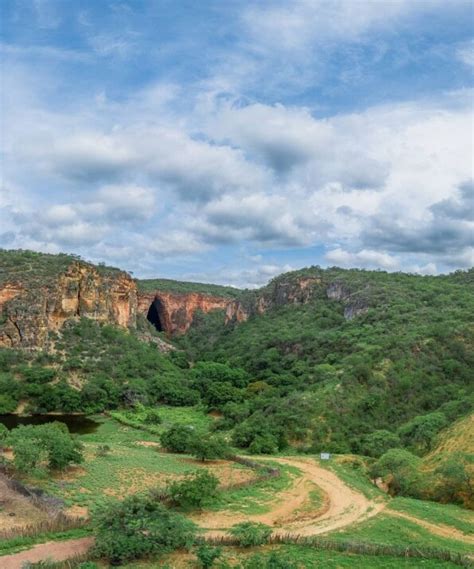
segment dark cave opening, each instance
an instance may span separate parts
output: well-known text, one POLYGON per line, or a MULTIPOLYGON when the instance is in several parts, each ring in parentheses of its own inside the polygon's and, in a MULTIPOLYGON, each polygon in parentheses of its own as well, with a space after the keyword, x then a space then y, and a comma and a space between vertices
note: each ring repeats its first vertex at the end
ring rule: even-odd
POLYGON ((160 319, 161 306, 161 302, 159 299, 155 299, 150 306, 147 315, 147 320, 155 326, 156 330, 160 332, 164 330, 161 318, 160 319))

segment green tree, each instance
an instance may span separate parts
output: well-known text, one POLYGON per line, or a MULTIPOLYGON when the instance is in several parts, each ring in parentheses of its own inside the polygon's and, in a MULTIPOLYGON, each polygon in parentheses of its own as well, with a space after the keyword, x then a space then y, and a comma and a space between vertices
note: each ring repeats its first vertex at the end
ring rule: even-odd
POLYGON ((474 480, 471 471, 474 460, 472 454, 458 452, 451 455, 435 470, 435 474, 441 476, 441 482, 436 489, 436 497, 443 502, 449 502, 462 503, 467 507, 472 509, 474 505, 474 480))
POLYGON ((96 540, 95 553, 99 556, 107 559, 113 564, 117 564, 151 555, 159 555, 173 550, 191 546, 195 541, 196 526, 183 516, 166 508, 163 504, 147 495, 132 495, 119 502, 112 502, 98 508, 93 514, 93 523, 96 540))
POLYGON ((169 451, 177 453, 185 453, 189 451, 191 441, 196 437, 193 426, 176 424, 163 432, 160 436, 160 441, 162 446, 169 451))
POLYGON ((400 447, 400 439, 397 435, 386 430, 377 430, 362 438, 360 445, 360 451, 366 455, 377 458, 386 452, 391 448, 395 448, 400 447))
POLYGON ((183 508, 189 509, 194 508, 201 508, 206 505, 213 502, 217 497, 217 490, 219 483, 218 479, 212 474, 206 470, 199 470, 181 480, 171 483, 168 489, 172 502, 183 508))
POLYGON ((82 462, 82 445, 70 435, 66 425, 58 422, 48 424, 21 426, 16 428, 11 431, 8 439, 13 449, 15 466, 20 470, 24 471, 36 467, 41 461, 45 460, 51 469, 60 470, 72 463, 78 464, 82 462))
POLYGON ((224 439, 218 436, 208 434, 202 435, 198 433, 194 433, 189 442, 188 448, 188 452, 201 461, 212 460, 223 458, 228 454, 229 448, 224 439))
POLYGON ((401 426, 398 432, 403 443, 412 448, 418 453, 424 453, 430 450, 435 437, 440 430, 447 425, 447 421, 446 416, 440 412, 436 412, 424 415, 418 415, 410 421, 401 426))
POLYGON ((370 473, 373 478, 382 477, 388 482, 391 494, 399 494, 417 497, 419 494, 420 477, 418 472, 418 468, 420 464, 420 459, 405 449, 396 448, 389 450, 383 455, 370 467, 370 473))

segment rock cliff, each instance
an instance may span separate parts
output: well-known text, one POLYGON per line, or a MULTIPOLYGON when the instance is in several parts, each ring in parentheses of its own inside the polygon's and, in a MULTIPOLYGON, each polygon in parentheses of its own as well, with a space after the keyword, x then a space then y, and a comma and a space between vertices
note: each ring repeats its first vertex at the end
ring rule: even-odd
POLYGON ((154 292, 141 292, 138 296, 138 313, 144 315, 160 330, 162 330, 169 334, 184 333, 188 330, 192 323, 194 315, 197 311, 201 311, 205 313, 218 309, 225 310, 229 302, 228 298, 221 297, 195 292, 186 293, 162 291, 158 290, 154 292))
POLYGON ((368 302, 358 294, 354 294, 343 282, 328 282, 320 276, 297 276, 290 273, 278 278, 265 287, 256 291, 248 291, 239 298, 228 302, 226 309, 226 323, 246 321, 249 317, 264 313, 268 310, 290 304, 306 304, 317 295, 323 295, 330 299, 342 302, 344 306, 344 318, 349 319, 368 311, 368 302))
POLYGON ((65 271, 38 283, 28 275, 16 274, 12 280, 0 283, 0 346, 30 348, 42 347, 46 345, 49 333, 59 331, 66 320, 83 317, 124 327, 132 327, 136 326, 137 300, 136 284, 127 273, 119 271, 101 271, 92 265, 79 261, 72 261, 65 271))

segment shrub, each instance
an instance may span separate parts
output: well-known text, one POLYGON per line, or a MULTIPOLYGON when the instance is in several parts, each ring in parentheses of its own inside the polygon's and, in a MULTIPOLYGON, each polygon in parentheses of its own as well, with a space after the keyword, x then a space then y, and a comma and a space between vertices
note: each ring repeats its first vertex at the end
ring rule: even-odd
POLYGON ((249 447, 249 451, 253 454, 273 454, 278 452, 278 446, 277 439, 272 435, 270 433, 256 436, 252 442, 249 447))
POLYGON ((203 506, 213 502, 217 496, 217 490, 219 482, 217 478, 206 470, 202 470, 188 476, 182 480, 171 483, 168 489, 171 500, 179 506, 187 509, 194 508, 202 508, 203 506))
POLYGON ((82 451, 82 445, 70 435, 66 425, 58 422, 48 424, 21 426, 11 430, 8 440, 13 448, 15 467, 24 472, 35 467, 43 460, 47 460, 48 467, 59 471, 72 463, 80 464, 83 460, 82 451))
POLYGON ((238 539, 239 543, 242 547, 252 547, 262 545, 268 542, 269 537, 271 536, 272 530, 269 526, 259 523, 247 522, 243 522, 233 526, 230 530, 231 535, 238 539))
POLYGON ((374 477, 383 477, 387 479, 389 486, 390 493, 416 496, 418 495, 420 478, 417 470, 421 459, 404 449, 395 448, 388 451, 373 464, 370 469, 370 474, 374 477))
POLYGON ((200 435, 196 432, 189 441, 188 452, 203 462, 206 460, 213 460, 225 457, 229 450, 227 443, 221 438, 217 436, 205 435, 200 435))
POLYGON ((144 417, 144 422, 148 424, 152 424, 156 425, 161 423, 163 421, 162 420, 157 409, 148 409, 146 412, 145 419, 144 417))
POLYGON ((212 567, 214 561, 218 559, 222 554, 222 549, 219 547, 212 547, 203 543, 196 551, 196 555, 201 567, 205 569, 212 567))
POLYGON ((173 425, 161 434, 160 441, 162 446, 169 451, 179 453, 183 453, 187 452, 194 435, 194 427, 187 425, 173 425))
POLYGON ((391 448, 395 448, 400 447, 400 439, 397 435, 386 430, 377 430, 362 438, 360 445, 360 453, 377 458, 381 456, 391 448))
POLYGON ((182 515, 167 509, 164 505, 148 496, 138 495, 131 495, 121 502, 112 502, 96 510, 93 515, 93 521, 96 538, 95 552, 98 556, 104 557, 114 564, 120 563, 150 555, 157 555, 177 549, 190 547, 194 542, 195 538, 196 526, 182 515))

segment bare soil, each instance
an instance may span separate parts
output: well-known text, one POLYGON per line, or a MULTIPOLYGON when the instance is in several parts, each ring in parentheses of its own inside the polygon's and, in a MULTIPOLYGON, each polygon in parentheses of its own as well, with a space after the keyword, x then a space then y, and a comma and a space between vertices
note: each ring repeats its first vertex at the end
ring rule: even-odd
POLYGON ((21 569, 26 562, 36 562, 48 560, 59 561, 63 561, 73 557, 85 554, 92 546, 95 540, 91 537, 62 541, 49 542, 36 545, 29 550, 10 555, 0 557, 2 569, 21 569))

